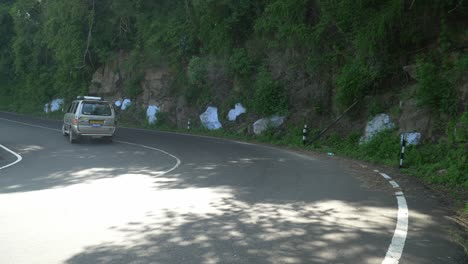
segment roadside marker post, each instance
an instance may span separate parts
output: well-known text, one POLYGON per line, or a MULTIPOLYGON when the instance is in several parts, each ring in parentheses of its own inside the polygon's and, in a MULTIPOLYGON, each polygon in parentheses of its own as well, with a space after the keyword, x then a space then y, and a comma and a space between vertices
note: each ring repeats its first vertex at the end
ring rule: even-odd
POLYGON ((401 143, 402 149, 401 147, 400 159, 399 168, 401 169, 403 167, 403 163, 405 156, 406 139, 406 136, 403 132, 401 143))
POLYGON ((191 123, 190 119, 188 119, 187 128, 188 131, 192 130, 191 129, 191 123))
POLYGON ((302 139, 303 145, 306 145, 307 135, 307 126, 305 123, 303 130, 303 134, 302 139))

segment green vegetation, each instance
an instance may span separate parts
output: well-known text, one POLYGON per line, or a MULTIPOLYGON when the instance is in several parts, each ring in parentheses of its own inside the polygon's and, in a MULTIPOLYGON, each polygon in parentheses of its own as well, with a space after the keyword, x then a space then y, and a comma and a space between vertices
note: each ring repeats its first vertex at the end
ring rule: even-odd
POLYGON ((211 92, 211 86, 208 82, 207 74, 208 74, 207 70, 208 66, 208 61, 203 59, 199 57, 193 57, 190 61, 187 69, 188 83, 189 85, 186 91, 186 98, 190 101, 195 103, 196 105, 201 106, 205 105, 210 102, 211 92))
POLYGON ((249 106, 257 113, 262 115, 285 114, 287 113, 289 101, 287 92, 283 86, 277 81, 273 80, 269 72, 263 67, 260 71, 254 84, 254 95, 253 99, 249 100, 249 106))
POLYGON ((353 62, 344 66, 337 79, 337 83, 338 91, 336 97, 337 103, 342 106, 349 106, 355 101, 359 100, 365 97, 369 92, 373 85, 375 79, 376 74, 364 61, 354 60, 353 62))
MULTIPOLYGON (((174 77, 180 79, 189 78, 188 87, 179 87, 194 104, 220 103, 216 95, 218 88, 209 69, 214 62, 223 61, 227 69, 223 76, 226 80, 228 97, 241 98, 253 98, 260 92, 269 92, 266 101, 279 103, 278 109, 269 109, 257 100, 251 103, 258 115, 275 112, 290 112, 292 106, 277 97, 288 97, 290 82, 297 80, 293 75, 300 73, 306 78, 320 78, 337 87, 331 98, 339 107, 347 107, 353 102, 373 94, 391 78, 401 73, 401 58, 413 59, 412 51, 427 47, 428 42, 436 43, 438 47, 433 54, 424 51, 420 55, 418 75, 422 76, 418 95, 423 105, 427 105, 439 112, 456 115, 460 112, 454 98, 456 78, 452 73, 461 64, 466 65, 466 54, 459 64, 448 58, 448 53, 456 49, 456 39, 464 24, 460 19, 468 8, 455 0, 431 0, 424 3, 395 0, 372 1, 368 0, 351 1, 295 0, 230 1, 110 0, 56 0, 7 0, 0 4, 1 38, 0 45, 0 66, 3 93, 15 98, 13 107, 19 111, 34 111, 26 106, 42 104, 57 96, 69 99, 86 92, 92 75, 96 69, 122 52, 130 54, 124 92, 128 96, 134 98, 142 93, 138 80, 147 67, 167 65, 174 77), (285 72, 272 72, 278 67, 285 72), (15 85, 4 86, 7 81, 15 85)), ((184 86, 185 81, 174 81, 184 86)))
POLYGON ((135 75, 137 76, 128 76, 130 77, 126 79, 124 85, 124 90, 127 96, 133 99, 143 92, 143 90, 140 83, 141 83, 143 76, 139 75, 135 75))
MULTIPOLYGON (((404 171, 412 175, 424 178, 427 182, 451 188, 468 188, 468 158, 464 144, 451 144, 447 142, 440 142, 436 144, 426 144, 418 146, 408 146, 405 152, 404 171)), ((342 155, 394 167, 398 167, 401 147, 399 137, 396 131, 390 130, 379 134, 369 143, 359 145, 359 134, 355 133, 343 139, 337 135, 331 135, 324 142, 320 143, 327 147, 320 148, 328 149, 342 155)))
POLYGON ((459 111, 457 93, 455 88, 458 81, 462 74, 468 70, 468 55, 465 54, 463 58, 456 60, 455 63, 451 62, 446 58, 443 61, 439 62, 435 59, 423 61, 423 60, 418 63, 418 69, 417 74, 420 81, 418 85, 418 91, 417 95, 422 105, 429 107, 436 113, 445 114, 453 116, 456 116, 459 111))
MULTIPOLYGON (((421 77, 419 95, 422 104, 427 105, 442 113, 456 114, 459 110, 453 102, 453 85, 456 80, 450 74, 460 65, 448 59, 448 53, 454 49, 456 32, 461 30, 457 18, 466 13, 468 8, 454 0, 445 1, 431 0, 424 3, 396 0, 372 1, 368 0, 348 1, 295 0, 229 1, 187 1, 105 0, 101 1, 59 0, 7 0, 0 5, 1 32, 0 55, 1 78, 13 82, 16 89, 8 88, 8 94, 14 97, 17 111, 31 103, 43 103, 57 96, 71 98, 86 91, 92 74, 101 65, 111 60, 122 50, 130 54, 131 65, 125 91, 128 96, 135 97, 141 93, 137 77, 146 67, 167 65, 176 78, 183 78, 185 72, 191 78, 186 97, 202 104, 215 100, 216 87, 210 87, 210 72, 206 72, 212 61, 224 60, 229 68, 228 78, 232 80, 229 92, 239 98, 251 98, 266 85, 272 84, 271 97, 287 95, 278 86, 288 87, 291 78, 270 72, 276 64, 291 71, 284 74, 289 75, 295 70, 303 69, 308 77, 331 78, 337 89, 332 95, 338 106, 345 107, 366 96, 371 95, 393 76, 398 75, 402 65, 398 62, 403 57, 412 57, 404 53, 423 48, 434 38, 439 48, 433 55, 422 51, 418 73, 421 77), (254 90, 247 87, 254 79, 258 79, 254 90), (321 75, 330 71, 336 73, 336 78, 329 74, 321 75), (241 87, 240 93, 234 89, 236 85, 241 87)), ((257 100, 252 105, 259 114, 271 112, 257 100)), ((466 56, 459 61, 466 63, 466 56)), ((280 108, 287 108, 283 101, 280 108)))

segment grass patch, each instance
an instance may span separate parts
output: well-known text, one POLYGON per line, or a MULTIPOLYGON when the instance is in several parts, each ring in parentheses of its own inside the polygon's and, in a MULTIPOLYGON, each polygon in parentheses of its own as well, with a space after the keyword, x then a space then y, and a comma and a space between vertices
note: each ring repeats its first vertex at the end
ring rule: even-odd
POLYGON ((47 113, 43 112, 30 113, 27 115, 29 115, 40 118, 47 119, 58 120, 62 120, 64 116, 65 113, 61 111, 53 111, 55 112, 51 112, 47 113))

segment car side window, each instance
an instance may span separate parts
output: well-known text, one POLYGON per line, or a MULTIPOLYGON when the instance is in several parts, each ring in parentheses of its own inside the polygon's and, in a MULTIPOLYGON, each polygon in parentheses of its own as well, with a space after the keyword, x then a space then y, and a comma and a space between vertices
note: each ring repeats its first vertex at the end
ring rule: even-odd
POLYGON ((79 103, 77 102, 75 102, 72 104, 71 111, 72 112, 69 112, 74 114, 76 111, 77 107, 79 103))

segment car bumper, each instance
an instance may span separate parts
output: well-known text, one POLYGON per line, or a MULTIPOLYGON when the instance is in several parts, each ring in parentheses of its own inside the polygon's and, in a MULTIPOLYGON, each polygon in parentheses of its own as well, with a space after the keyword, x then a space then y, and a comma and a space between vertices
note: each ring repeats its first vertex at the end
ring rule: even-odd
POLYGON ((80 129, 80 127, 75 125, 73 125, 72 128, 74 134, 80 136, 102 137, 105 136, 113 136, 115 132, 115 127, 102 127, 94 129, 90 129, 88 128, 84 129, 80 129))
POLYGON ((82 133, 77 134, 80 136, 98 137, 112 136, 115 134, 111 133, 113 134, 96 134, 82 133))

